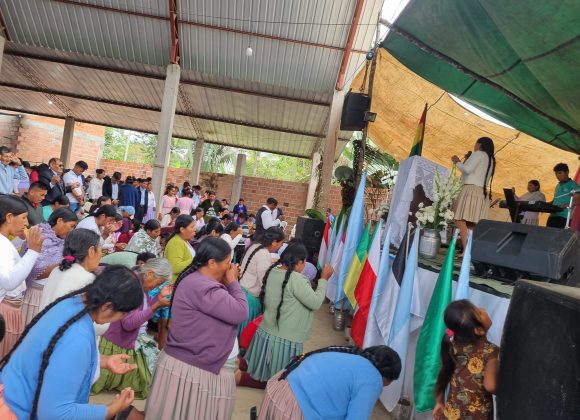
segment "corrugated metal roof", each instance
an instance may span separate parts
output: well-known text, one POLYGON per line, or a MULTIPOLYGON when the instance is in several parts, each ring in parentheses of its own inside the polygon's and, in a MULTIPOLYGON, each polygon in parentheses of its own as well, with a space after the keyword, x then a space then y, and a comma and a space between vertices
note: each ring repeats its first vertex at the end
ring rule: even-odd
MULTIPOLYGON (((206 141, 309 158, 326 130, 332 96, 357 0, 202 0, 194 2, 180 0, 178 4, 182 79, 173 136, 194 139, 200 131, 206 141), (252 58, 246 57, 245 51, 249 44, 253 50, 252 58)), ((164 83, 165 67, 169 62, 170 27, 168 1, 144 0, 4 0, 0 6, 11 40, 7 43, 0 77, 0 108, 60 117, 71 115, 80 121, 150 132, 157 132, 164 83)), ((370 46, 382 0, 366 0, 354 44, 354 49, 365 50, 370 46)), ((364 54, 353 53, 346 70, 347 86, 364 62, 364 54)), ((341 133, 341 146, 351 133, 341 133)))

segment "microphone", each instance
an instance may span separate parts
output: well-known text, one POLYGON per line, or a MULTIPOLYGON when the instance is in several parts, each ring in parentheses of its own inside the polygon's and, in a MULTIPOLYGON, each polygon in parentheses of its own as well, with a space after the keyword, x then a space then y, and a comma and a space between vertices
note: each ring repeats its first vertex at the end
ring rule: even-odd
POLYGON ((464 161, 462 162, 464 162, 472 155, 472 151, 468 151, 464 156, 464 161))

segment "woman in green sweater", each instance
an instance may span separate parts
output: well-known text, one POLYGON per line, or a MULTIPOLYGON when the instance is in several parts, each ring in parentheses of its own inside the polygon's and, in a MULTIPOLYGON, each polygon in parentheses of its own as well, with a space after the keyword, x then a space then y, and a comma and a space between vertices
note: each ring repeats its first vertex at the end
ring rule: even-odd
MULTIPOLYGON (((174 282, 184 269, 190 265, 196 253, 190 242, 194 238, 196 230, 194 219, 189 215, 184 214, 177 217, 175 221, 175 229, 173 234, 167 243, 164 252, 164 256, 169 262, 172 268, 172 282, 174 282)), ((158 319, 158 329, 157 340, 159 345, 159 349, 163 349, 165 345, 168 332, 168 324, 171 317, 169 308, 162 308, 158 310, 153 318, 154 321, 158 319)), ((164 283, 149 294, 150 298, 154 298, 167 283, 164 283)))
POLYGON ((260 295, 260 299, 264 308, 263 319, 246 353, 247 371, 238 373, 237 378, 241 386, 265 387, 267 381, 283 368, 296 356, 302 354, 303 344, 310 336, 312 327, 314 312, 319 309, 324 299, 328 280, 334 271, 329 264, 324 267, 317 289, 313 290, 310 281, 301 274, 306 262, 307 251, 303 244, 294 243, 288 246, 282 254, 279 262, 273 264, 265 274, 260 295))
POLYGON ((171 263, 173 274, 172 278, 174 282, 176 279, 183 270, 190 265, 195 255, 195 251, 190 242, 193 238, 195 234, 195 223, 193 219, 190 215, 179 215, 175 222, 175 231, 167 243, 164 252, 164 257, 171 263))

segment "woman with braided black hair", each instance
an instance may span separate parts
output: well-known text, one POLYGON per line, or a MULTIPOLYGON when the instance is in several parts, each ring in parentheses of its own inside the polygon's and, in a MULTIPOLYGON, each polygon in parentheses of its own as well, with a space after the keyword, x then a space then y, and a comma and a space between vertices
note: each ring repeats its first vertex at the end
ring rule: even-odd
POLYGON ((167 343, 159 357, 146 406, 146 419, 210 419, 215 420, 230 419, 233 411, 236 391, 234 369, 238 349, 235 345, 237 325, 247 317, 248 306, 238 281, 239 271, 237 265, 231 264, 231 249, 225 241, 219 238, 209 237, 202 241, 192 263, 179 276, 174 286, 171 306, 172 316, 167 343))
POLYGON ((139 280, 131 270, 121 266, 111 266, 104 270, 92 283, 81 289, 70 293, 56 300, 41 311, 27 327, 13 349, 0 363, 0 418, 5 419, 91 419, 103 419, 112 417, 129 407, 135 395, 130 388, 123 389, 108 405, 92 405, 88 403, 91 384, 97 379, 100 372, 99 366, 120 374, 133 370, 136 366, 125 363, 128 356, 122 355, 99 357, 93 323, 102 324, 119 320, 127 313, 139 307, 143 302, 142 288, 139 280))
POLYGON ((245 356, 248 366, 247 372, 243 372, 239 381, 240 385, 259 387, 265 387, 265 382, 272 377, 296 356, 302 353, 304 341, 309 338, 312 327, 314 312, 319 309, 324 299, 328 280, 333 272, 332 266, 326 265, 323 269, 317 289, 313 290, 309 280, 301 274, 307 258, 307 249, 300 243, 291 243, 282 254, 278 262, 271 265, 264 278, 260 296, 264 309, 263 319, 251 343, 245 356))
POLYGON ((401 361, 399 355, 392 349, 384 345, 370 347, 363 350, 353 346, 333 346, 315 350, 297 358, 271 379, 268 383, 259 416, 259 420, 273 420, 282 419, 287 420, 332 418, 333 419, 368 419, 384 387, 400 377, 401 361))
POLYGON ((247 320, 240 324, 238 328, 238 337, 245 327, 262 313, 262 305, 259 298, 263 280, 266 273, 273 263, 271 254, 277 252, 283 244, 285 237, 283 231, 276 227, 271 227, 261 236, 260 240, 252 244, 247 250, 242 261, 240 283, 249 305, 249 314, 247 320))

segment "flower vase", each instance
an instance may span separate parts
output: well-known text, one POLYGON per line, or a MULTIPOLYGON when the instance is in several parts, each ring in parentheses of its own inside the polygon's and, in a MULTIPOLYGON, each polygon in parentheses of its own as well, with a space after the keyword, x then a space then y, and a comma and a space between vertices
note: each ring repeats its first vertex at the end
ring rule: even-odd
POLYGON ((337 308, 335 308, 334 317, 333 329, 336 331, 344 331, 346 326, 346 312, 337 308))
POLYGON ((421 236, 419 244, 419 249, 418 251, 421 256, 425 258, 431 259, 435 258, 438 254, 439 250, 441 246, 441 240, 440 233, 438 230, 430 228, 424 228, 421 233, 421 236))
POLYGON ((440 235, 441 239, 441 243, 444 245, 448 245, 450 244, 453 233, 453 231, 452 226, 447 226, 447 227, 441 230, 440 235))

